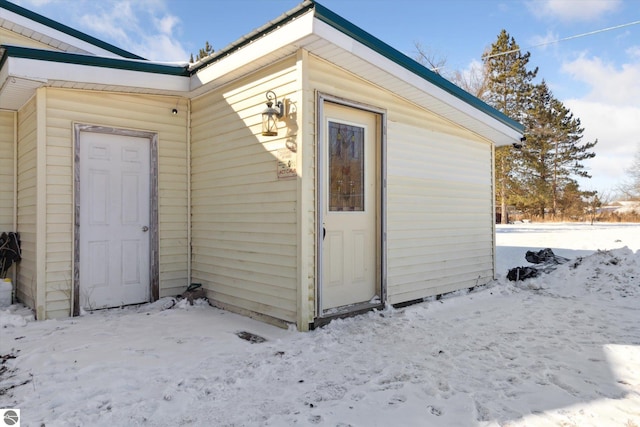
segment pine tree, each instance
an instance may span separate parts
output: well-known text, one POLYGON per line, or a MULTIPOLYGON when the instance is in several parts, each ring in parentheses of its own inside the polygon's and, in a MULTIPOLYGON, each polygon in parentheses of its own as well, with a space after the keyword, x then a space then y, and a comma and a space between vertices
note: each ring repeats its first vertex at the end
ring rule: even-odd
POLYGON ((205 58, 214 52, 213 48, 207 40, 205 44, 204 48, 200 48, 199 51, 194 60, 193 54, 190 54, 190 58, 189 61, 190 63, 194 63, 200 60, 205 58))
MULTIPOLYGON (((563 103, 555 98, 544 80, 540 84, 535 86, 524 119, 527 136, 527 142, 520 152, 518 167, 520 185, 528 196, 528 201, 520 201, 523 208, 535 208, 540 216, 545 217, 545 211, 549 210, 555 217, 560 211, 560 199, 563 194, 568 195, 570 190, 575 187, 577 197, 580 197, 574 177, 591 178, 581 162, 594 157, 595 153, 590 150, 597 144, 597 140, 593 142, 582 142, 583 129, 580 122, 563 103)), ((563 204, 567 205, 566 199, 563 204)))
MULTIPOLYGON (((524 121, 525 113, 533 88, 532 80, 536 77, 538 70, 537 66, 533 71, 527 71, 530 53, 522 53, 518 45, 512 37, 503 29, 498 36, 497 40, 483 57, 487 75, 485 96, 483 98, 487 103, 511 118, 520 122, 524 121)), ((507 223, 506 208, 511 191, 514 186, 514 167, 517 163, 517 153, 514 153, 511 146, 496 148, 496 196, 500 203, 503 223, 507 223)))
POLYGON ((589 203, 593 197, 597 195, 596 191, 589 192, 581 191, 577 181, 570 180, 564 187, 560 193, 558 199, 558 206, 561 216, 561 220, 569 219, 574 220, 582 220, 585 212, 589 213, 589 203))

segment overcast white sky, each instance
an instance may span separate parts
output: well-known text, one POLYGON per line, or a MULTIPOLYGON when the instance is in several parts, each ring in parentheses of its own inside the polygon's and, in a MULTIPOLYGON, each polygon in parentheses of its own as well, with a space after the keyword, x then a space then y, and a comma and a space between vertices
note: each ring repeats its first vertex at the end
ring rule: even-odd
MULTIPOLYGON (((585 141, 598 140, 595 158, 585 163, 593 176, 592 180, 580 181, 582 188, 603 191, 611 190, 626 177, 625 173, 640 145, 640 0, 451 0, 447 1, 393 0, 319 0, 322 5, 411 57, 416 55, 415 42, 419 42, 439 57, 445 57, 448 70, 464 70, 479 60, 484 50, 493 43, 502 29, 506 30, 524 50, 531 52, 530 67, 540 67, 538 78, 546 80, 553 92, 583 122, 585 141)), ((152 60, 185 61, 208 41, 218 50, 297 5, 297 0, 100 0, 12 0, 24 7, 152 60)))

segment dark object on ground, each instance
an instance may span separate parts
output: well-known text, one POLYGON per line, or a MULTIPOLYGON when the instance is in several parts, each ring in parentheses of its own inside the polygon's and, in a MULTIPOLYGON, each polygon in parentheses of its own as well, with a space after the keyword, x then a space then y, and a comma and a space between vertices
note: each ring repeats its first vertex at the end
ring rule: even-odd
POLYGON ((530 278, 537 277, 540 273, 538 269, 532 267, 528 267, 517 267, 509 270, 507 276, 508 280, 512 281, 516 281, 523 280, 530 278))
POLYGON ((206 293, 201 284, 197 283, 193 283, 189 285, 186 291, 176 297, 179 299, 186 299, 192 306, 194 300, 199 299, 206 298, 206 293))
POLYGON ((256 343, 262 343, 268 340, 258 335, 245 331, 240 331, 242 332, 237 332, 236 335, 240 338, 248 341, 253 344, 256 343))
POLYGON ((12 232, 7 233, 3 232, 0 236, 0 278, 4 278, 11 265, 20 261, 21 259, 20 239, 18 233, 12 232))
POLYGON ((550 248, 546 248, 541 250, 537 252, 529 251, 526 252, 525 259, 529 262, 535 264, 561 264, 566 263, 569 259, 554 254, 550 248))
POLYGON ((508 280, 513 281, 518 281, 536 277, 543 273, 547 273, 555 269, 559 264, 563 264, 569 261, 569 259, 561 256, 555 255, 550 248, 547 248, 536 252, 530 251, 526 252, 525 258, 528 262, 539 265, 539 267, 532 267, 526 266, 513 268, 508 271, 507 276, 508 280))
MULTIPOLYGON (((8 397, 12 397, 10 391, 17 387, 24 385, 30 382, 31 378, 22 381, 18 380, 16 374, 17 368, 10 369, 5 365, 6 361, 10 359, 15 359, 17 356, 13 353, 9 353, 4 355, 0 355, 0 396, 8 395, 8 397)), ((34 375, 30 374, 31 377, 34 375)))

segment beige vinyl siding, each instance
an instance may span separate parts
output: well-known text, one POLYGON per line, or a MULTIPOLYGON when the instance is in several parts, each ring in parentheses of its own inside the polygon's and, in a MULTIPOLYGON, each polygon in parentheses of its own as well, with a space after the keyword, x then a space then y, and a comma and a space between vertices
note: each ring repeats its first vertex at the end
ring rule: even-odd
POLYGON ((14 152, 15 144, 15 121, 16 113, 8 111, 0 111, 0 233, 4 232, 15 231, 14 228, 14 164, 15 156, 14 152))
POLYGON ((158 167, 160 267, 160 296, 174 295, 184 290, 187 284, 187 255, 188 251, 187 234, 187 102, 183 99, 142 95, 132 95, 60 89, 49 89, 47 93, 47 191, 46 283, 47 317, 52 318, 70 316, 73 263, 73 123, 81 123, 154 132, 158 132, 158 167), (180 112, 175 116, 171 114, 171 108, 177 108, 180 112))
POLYGON ((492 151, 491 143, 457 125, 403 100, 392 93, 372 85, 358 77, 311 55, 310 80, 313 87, 324 93, 387 110, 387 143, 386 154, 387 176, 387 227, 387 291, 389 303, 399 303, 485 283, 493 277, 492 151))
POLYGON ((19 265, 16 287, 16 296, 18 300, 35 309, 37 302, 37 286, 38 282, 37 271, 37 246, 36 242, 37 230, 37 179, 36 166, 37 124, 36 99, 34 96, 18 113, 18 136, 17 187, 18 191, 17 204, 17 229, 20 234, 22 259, 19 265))
POLYGON ((486 283, 493 278, 493 246, 491 164, 491 144, 467 140, 460 137, 426 131, 422 128, 390 122, 388 132, 393 138, 394 144, 390 138, 388 150, 388 196, 387 200, 388 226, 388 294, 391 303, 402 302, 486 283))
POLYGON ((265 106, 265 93, 272 89, 280 99, 286 98, 294 108, 298 102, 294 57, 227 86, 211 92, 192 101, 192 230, 193 240, 192 277, 194 282, 202 283, 214 304, 233 310, 261 315, 265 320, 296 322, 298 276, 297 215, 297 178, 277 179, 277 150, 284 148, 287 141, 295 143, 295 116, 282 121, 293 134, 287 136, 287 129, 281 128, 277 137, 262 137, 261 132, 261 113, 265 106))

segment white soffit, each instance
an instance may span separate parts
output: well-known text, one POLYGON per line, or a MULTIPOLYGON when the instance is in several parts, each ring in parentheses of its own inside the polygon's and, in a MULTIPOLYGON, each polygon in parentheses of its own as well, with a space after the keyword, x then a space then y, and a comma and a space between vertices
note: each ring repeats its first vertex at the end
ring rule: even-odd
POLYGON ((0 76, 0 109, 17 111, 21 107, 29 100, 37 88, 43 85, 42 81, 31 80, 13 77, 7 77, 4 72, 0 76))
POLYGON ((24 58, 13 58, 9 57, 4 65, 0 77, 0 108, 17 109, 33 95, 33 89, 43 85, 85 89, 104 90, 113 90, 118 87, 120 91, 126 91, 140 93, 177 94, 184 95, 189 89, 189 77, 168 75, 163 74, 66 63, 24 58))
POLYGON ((274 63, 278 60, 295 53, 299 47, 298 41, 312 34, 313 24, 313 9, 296 18, 291 21, 221 58, 195 73, 191 78, 191 96, 198 96, 211 88, 220 86, 236 78, 274 63))
POLYGON ((310 11, 221 58, 195 73, 191 78, 191 96, 198 96, 212 89, 295 53, 301 47, 320 57, 362 77, 383 88, 387 89, 409 101, 500 145, 512 144, 520 139, 521 134, 517 131, 448 92, 380 54, 326 23, 314 17, 313 8, 310 11))
POLYGON ((416 104, 489 139, 498 145, 507 145, 520 140, 521 134, 517 131, 414 73, 371 49, 322 21, 315 19, 313 32, 333 46, 328 47, 308 46, 309 51, 328 61, 357 74, 383 88, 391 88, 394 93, 416 104))
POLYGON ((9 75, 34 80, 60 80, 108 86, 112 85, 177 92, 184 92, 188 90, 188 77, 176 76, 138 71, 116 69, 105 67, 46 61, 26 58, 9 58, 9 75))

